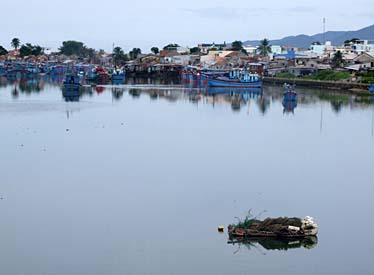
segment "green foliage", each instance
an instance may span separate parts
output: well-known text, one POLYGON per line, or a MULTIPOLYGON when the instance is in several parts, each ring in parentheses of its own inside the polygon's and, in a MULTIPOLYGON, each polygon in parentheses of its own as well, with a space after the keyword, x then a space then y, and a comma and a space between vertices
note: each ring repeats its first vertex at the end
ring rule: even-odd
POLYGON ((344 61, 342 53, 339 51, 337 51, 334 55, 333 60, 332 58, 332 63, 335 68, 342 67, 342 64, 343 66, 345 62, 344 61))
POLYGON ((158 47, 152 47, 151 50, 152 53, 156 55, 160 53, 158 52, 160 52, 158 47))
POLYGON ((261 56, 265 57, 270 53, 272 52, 270 42, 269 40, 265 38, 266 39, 261 40, 260 43, 259 48, 258 46, 258 51, 261 56))
POLYGON ((171 43, 173 44, 169 44, 164 47, 163 50, 177 50, 177 48, 181 47, 177 44, 175 43, 171 43))
POLYGON ((88 55, 88 49, 84 44, 84 43, 77 41, 64 41, 62 45, 59 49, 60 53, 69 56, 75 55, 79 57, 87 57, 88 55))
POLYGON ((290 79, 295 78, 297 77, 293 74, 291 73, 279 73, 281 74, 277 74, 276 77, 281 78, 292 78, 290 79))
POLYGON ((37 45, 33 45, 29 43, 25 43, 27 44, 22 45, 20 49, 20 56, 22 57, 29 56, 34 55, 32 56, 37 56, 43 53, 43 49, 41 46, 37 45))
POLYGON ((231 49, 235 51, 239 51, 243 50, 243 45, 242 41, 234 41, 233 43, 232 41, 231 48, 231 49))
POLYGON ((306 76, 303 78, 315 80, 330 81, 335 81, 347 79, 351 77, 351 76, 349 73, 345 72, 336 72, 332 70, 321 70, 323 71, 319 71, 315 74, 308 76, 306 76))
POLYGON ((130 51, 129 54, 131 60, 133 60, 137 58, 141 53, 141 49, 139 48, 132 48, 134 49, 130 51))
POLYGON ((6 55, 8 52, 4 47, 0 45, 0 56, 6 55))
POLYGON ((114 63, 117 65, 119 65, 123 63, 124 62, 128 61, 128 57, 127 56, 124 52, 121 47, 115 47, 113 50, 113 55, 112 53, 114 63))
POLYGON ((21 43, 19 38, 13 38, 11 42, 11 46, 15 49, 18 49, 21 43))
POLYGON ((193 54, 199 54, 201 51, 202 50, 198 47, 194 47, 190 49, 190 53, 193 54))
POLYGON ((364 83, 370 83, 368 84, 374 83, 374 72, 360 72, 362 73, 358 73, 357 76, 360 76, 362 78, 361 82, 364 83))
POLYGON ((264 213, 267 211, 263 211, 256 216, 254 217, 252 214, 252 210, 249 210, 246 216, 243 220, 237 217, 235 218, 239 221, 237 222, 239 223, 230 225, 232 226, 239 229, 247 229, 251 227, 254 223, 260 223, 259 217, 264 213))

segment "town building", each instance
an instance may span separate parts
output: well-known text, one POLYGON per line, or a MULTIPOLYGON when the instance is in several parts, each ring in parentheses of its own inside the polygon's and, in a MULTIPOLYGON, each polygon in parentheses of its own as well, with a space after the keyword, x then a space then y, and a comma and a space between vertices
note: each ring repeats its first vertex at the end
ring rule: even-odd
POLYGON ((226 47, 226 42, 225 42, 222 44, 217 44, 213 42, 214 43, 209 44, 207 43, 199 44, 198 47, 200 49, 201 53, 206 54, 211 50, 224 50, 226 47))
POLYGON ((359 54, 365 52, 374 53, 374 40, 358 40, 360 41, 356 41, 352 46, 353 51, 359 54))

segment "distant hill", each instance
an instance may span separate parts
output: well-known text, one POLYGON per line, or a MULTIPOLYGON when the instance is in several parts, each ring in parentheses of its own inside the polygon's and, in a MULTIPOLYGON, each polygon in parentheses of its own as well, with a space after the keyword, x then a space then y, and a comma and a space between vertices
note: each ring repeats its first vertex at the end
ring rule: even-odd
MULTIPOLYGON (((354 38, 358 38, 364 40, 374 40, 374 24, 365 28, 355 31, 330 31, 325 33, 325 37, 326 41, 331 41, 333 45, 341 45, 347 40, 354 38)), ((323 33, 321 33, 311 36, 305 35, 289 36, 281 39, 275 40, 271 40, 271 44, 274 45, 288 46, 292 46, 305 49, 309 48, 312 43, 318 41, 323 43, 324 37, 323 33)), ((259 40, 254 40, 252 41, 245 41, 243 45, 249 45, 258 46, 260 42, 259 40)))

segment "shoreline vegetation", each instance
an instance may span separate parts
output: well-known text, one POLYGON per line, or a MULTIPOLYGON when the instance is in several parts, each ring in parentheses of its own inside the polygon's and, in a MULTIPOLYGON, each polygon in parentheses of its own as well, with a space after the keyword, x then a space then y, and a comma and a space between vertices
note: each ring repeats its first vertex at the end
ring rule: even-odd
POLYGON ((291 84, 298 86, 320 89, 343 90, 347 92, 350 92, 354 94, 365 95, 372 95, 368 90, 371 84, 363 83, 358 83, 350 82, 342 80, 323 80, 307 78, 288 77, 282 76, 284 77, 267 77, 269 76, 263 78, 263 82, 269 84, 277 85, 286 83, 291 84))

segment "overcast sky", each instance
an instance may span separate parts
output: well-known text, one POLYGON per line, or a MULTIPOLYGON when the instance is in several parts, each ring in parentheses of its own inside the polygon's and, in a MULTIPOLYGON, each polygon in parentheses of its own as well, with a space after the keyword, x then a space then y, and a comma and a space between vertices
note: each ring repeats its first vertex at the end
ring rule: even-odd
POLYGON ((374 0, 341 0, 337 1, 317 0, 280 1, 270 0, 263 1, 211 0, 189 0, 185 1, 165 0, 151 1, 137 0, 64 0, 60 1, 48 0, 21 0, 17 1, 1 1, 0 45, 10 48, 10 40, 14 37, 19 37, 23 43, 30 42, 57 49, 63 40, 76 40, 83 41, 88 47, 111 49, 113 43, 122 47, 127 51, 134 47, 139 47, 148 52, 152 46, 163 46, 172 41, 184 46, 193 46, 200 42, 231 42, 235 40, 247 40, 267 38, 274 39, 290 35, 305 34, 313 34, 322 32, 322 18, 327 17, 327 30, 356 30, 374 24, 374 0))

